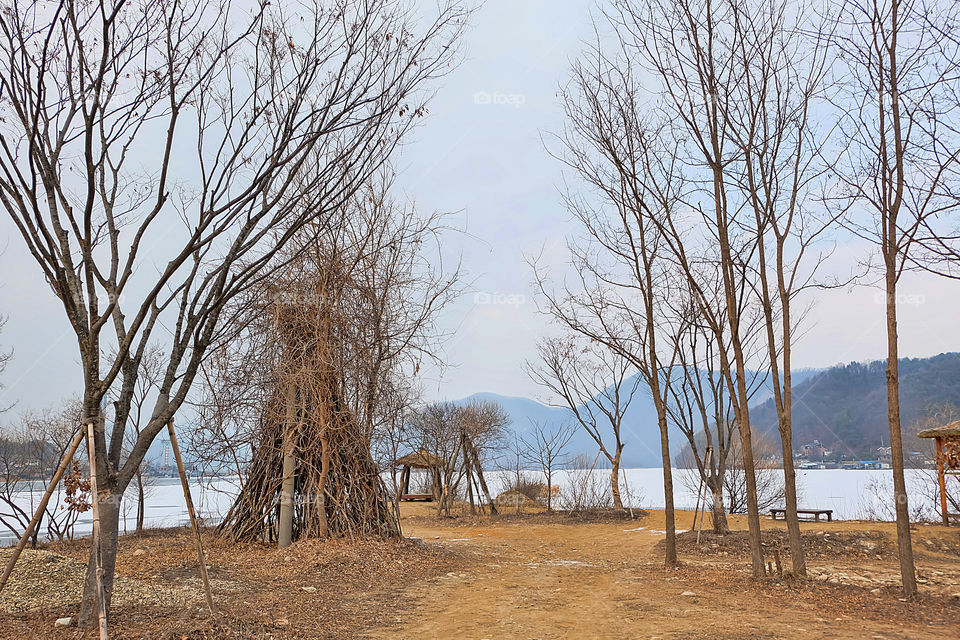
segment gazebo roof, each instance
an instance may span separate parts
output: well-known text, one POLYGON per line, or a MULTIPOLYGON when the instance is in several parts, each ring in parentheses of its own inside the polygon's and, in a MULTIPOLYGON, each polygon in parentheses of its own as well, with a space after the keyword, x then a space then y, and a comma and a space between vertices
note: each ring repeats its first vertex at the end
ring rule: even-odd
POLYGON ((921 438, 952 437, 960 437, 960 421, 956 421, 940 427, 922 430, 917 435, 921 438))
POLYGON ((442 467, 444 463, 443 459, 421 448, 417 451, 402 457, 396 460, 396 464, 400 466, 406 466, 414 468, 422 468, 426 469, 442 467))

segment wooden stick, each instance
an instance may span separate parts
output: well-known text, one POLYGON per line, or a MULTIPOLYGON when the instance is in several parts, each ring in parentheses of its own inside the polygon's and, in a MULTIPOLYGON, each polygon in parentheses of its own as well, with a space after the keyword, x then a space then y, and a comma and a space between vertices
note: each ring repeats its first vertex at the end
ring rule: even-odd
MULTIPOLYGON (((713 449, 711 447, 707 449, 705 459, 705 468, 711 471, 713 449)), ((697 533, 697 539, 696 544, 699 545, 701 536, 702 526, 704 515, 701 514, 699 521, 699 525, 697 533)), ((704 494, 703 501, 703 508, 705 512, 706 497, 704 494)), ((699 493, 698 495, 698 505, 700 500, 699 493)), ((701 478, 701 484, 703 484, 703 478, 701 478)), ((696 513, 695 515, 695 521, 696 519, 696 513)))
POLYGON ((700 502, 702 493, 703 483, 703 479, 701 476, 700 482, 698 486, 697 499, 695 505, 695 509, 693 522, 690 529, 695 529, 697 525, 697 521, 700 508, 700 502))
POLYGON ((286 412, 282 443, 283 453, 280 504, 280 509, 278 521, 278 549, 288 547, 292 543, 295 493, 295 451, 296 443, 294 433, 296 417, 296 386, 292 379, 287 385, 286 392, 286 412))
POLYGON ((91 421, 87 426, 87 434, 91 498, 93 518, 92 532, 95 549, 96 579, 96 588, 98 609, 99 631, 100 640, 108 640, 108 634, 106 602, 103 579, 104 573, 102 563, 102 554, 99 509, 99 497, 96 468, 94 425, 91 421))
POLYGON ((936 458, 938 470, 938 479, 941 507, 942 522, 944 526, 949 526, 949 521, 948 506, 945 481, 945 469, 943 453, 943 438, 939 436, 935 438, 936 448, 936 458))
POLYGON ((208 578, 206 561, 198 522, 195 515, 194 505, 190 491, 187 476, 175 434, 173 417, 167 424, 171 446, 178 468, 189 517, 195 537, 200 567, 201 576, 205 591, 206 600, 211 614, 215 614, 216 610, 213 599, 211 587, 208 578))
POLYGON ((2 591, 10 576, 18 559, 46 509, 52 495, 85 435, 82 427, 78 432, 52 478, 35 513, 21 537, 0 579, 0 591, 2 591))

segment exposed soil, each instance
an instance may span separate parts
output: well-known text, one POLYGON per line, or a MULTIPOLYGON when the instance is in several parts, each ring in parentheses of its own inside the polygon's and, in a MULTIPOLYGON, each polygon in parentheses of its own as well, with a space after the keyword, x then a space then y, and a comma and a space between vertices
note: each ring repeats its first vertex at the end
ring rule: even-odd
MULTIPOLYGON (((699 546, 694 532, 680 534, 681 568, 665 569, 662 564, 663 512, 625 514, 535 514, 436 518, 430 504, 404 504, 405 542, 303 542, 281 551, 258 545, 232 545, 206 535, 210 571, 220 615, 209 616, 199 587, 194 546, 187 530, 164 531, 122 538, 117 570, 123 581, 112 614, 112 638, 198 639, 203 638, 557 638, 563 637, 656 638, 842 638, 933 639, 960 637, 960 530, 924 525, 914 531, 922 593, 917 602, 901 601, 892 524, 860 522, 804 523, 811 580, 772 577, 754 581, 748 574, 748 548, 742 531, 721 538, 705 531, 699 546)), ((76 613, 86 547, 80 542, 25 552, 14 579, 0 596, 0 638, 93 638, 74 628, 54 629, 55 618, 76 613)), ((763 520, 766 548, 780 548, 785 569, 790 567, 781 523, 763 520)), ((678 528, 689 528, 692 514, 680 513, 678 528)), ((730 517, 732 529, 746 527, 740 517, 730 517)))
MULTIPOLYGON (((111 611, 111 638, 157 638, 183 640, 230 637, 245 638, 301 638, 354 637, 384 621, 394 608, 415 606, 403 587, 470 565, 472 554, 440 545, 428 545, 411 541, 303 541, 281 551, 261 545, 228 543, 210 534, 205 536, 209 573, 219 615, 211 619, 203 596, 192 533, 181 529, 155 531, 139 536, 121 536, 117 568, 119 584, 111 611)), ((0 596, 0 610, 7 611, 0 620, 0 638, 94 638, 75 628, 54 629, 57 617, 76 616, 86 564, 86 541, 50 546, 40 551, 25 550, 10 581, 0 596), (45 571, 37 572, 38 560, 45 571)))

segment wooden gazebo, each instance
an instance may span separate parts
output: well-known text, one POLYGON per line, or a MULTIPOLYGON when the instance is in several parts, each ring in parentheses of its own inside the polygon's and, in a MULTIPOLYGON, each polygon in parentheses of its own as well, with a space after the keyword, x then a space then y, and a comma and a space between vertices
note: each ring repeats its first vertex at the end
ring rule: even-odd
POLYGON ((396 466, 402 467, 401 476, 401 492, 400 501, 429 501, 439 500, 442 493, 441 469, 444 465, 443 459, 423 449, 413 452, 394 461, 396 466), (412 469, 427 469, 431 475, 431 493, 423 494, 409 494, 410 477, 412 469))
POLYGON ((949 526, 950 519, 959 518, 960 514, 948 514, 948 503, 946 489, 946 476, 951 475, 960 477, 960 420, 940 427, 922 430, 917 435, 921 438, 931 438, 935 439, 936 454, 942 519, 944 525, 949 526))

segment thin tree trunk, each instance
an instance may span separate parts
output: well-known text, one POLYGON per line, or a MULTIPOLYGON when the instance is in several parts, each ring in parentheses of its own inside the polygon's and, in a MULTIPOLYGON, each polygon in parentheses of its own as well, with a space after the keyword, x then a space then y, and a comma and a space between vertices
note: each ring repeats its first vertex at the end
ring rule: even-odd
POLYGON ((547 511, 552 513, 552 465, 548 465, 546 470, 547 490, 547 511))
POLYGON ((620 463, 622 451, 622 445, 616 455, 610 459, 612 465, 611 476, 611 484, 613 501, 613 505, 615 509, 623 510, 623 506, 619 486, 619 477, 620 463))
POLYGON ((145 509, 145 495, 142 472, 138 471, 137 475, 138 489, 138 499, 135 534, 139 534, 142 533, 144 527, 145 509))
POLYGON ((88 567, 87 578, 93 580, 92 588, 85 588, 84 595, 93 598, 93 602, 81 603, 81 614, 78 624, 91 627, 96 619, 100 640, 108 640, 108 618, 118 544, 120 501, 123 491, 113 492, 101 490, 98 471, 99 461, 95 454, 96 448, 94 432, 96 428, 92 422, 88 426, 87 437, 90 474, 90 490, 93 520, 91 552, 88 567), (106 536, 101 530, 106 525, 106 536), (103 494, 107 499, 100 499, 103 494))
POLYGON ((896 302, 896 277, 894 269, 888 263, 886 279, 886 308, 888 343, 888 361, 886 374, 888 398, 888 414, 892 460, 898 551, 904 595, 909 598, 916 597, 917 587, 911 537, 908 498, 905 485, 904 468, 900 413, 898 367, 898 336, 896 302))
POLYGON ((291 380, 287 385, 286 396, 286 418, 284 428, 283 445, 283 459, 278 530, 278 548, 284 548, 290 545, 292 541, 293 520, 294 512, 295 474, 295 452, 296 440, 294 433, 296 418, 296 387, 291 380))
MULTIPOLYGON (((319 534, 321 538, 327 538, 329 535, 329 526, 327 513, 326 496, 326 488, 330 470, 331 454, 330 447, 329 436, 326 426, 321 434, 321 444, 322 448, 321 459, 321 472, 318 479, 318 485, 317 490, 320 507, 319 534)), ((399 497, 396 504, 399 505, 399 497)))
POLYGON ((665 504, 665 565, 670 566, 676 565, 678 561, 676 545, 676 537, 674 495, 671 461, 668 438, 668 428, 665 409, 657 410, 660 415, 658 419, 660 433, 661 453, 663 469, 663 477, 665 504))
POLYGON ((729 533, 729 529, 723 499, 723 493, 722 482, 715 478, 711 478, 708 482, 709 489, 710 487, 712 504, 711 503, 712 523, 714 533, 720 535, 725 535, 729 533))
POLYGON ((794 577, 803 577, 807 576, 805 557, 797 512, 796 474, 791 444, 792 440, 791 430, 788 426, 781 439, 782 447, 786 519, 791 555, 793 573, 794 577))

